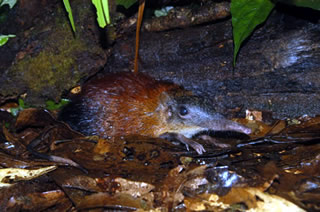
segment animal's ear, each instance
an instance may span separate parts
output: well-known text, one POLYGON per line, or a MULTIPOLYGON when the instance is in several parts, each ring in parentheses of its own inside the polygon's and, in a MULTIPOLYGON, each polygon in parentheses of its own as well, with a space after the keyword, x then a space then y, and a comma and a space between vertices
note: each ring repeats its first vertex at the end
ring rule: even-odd
POLYGON ((167 118, 169 118, 171 117, 173 112, 172 110, 173 104, 174 106, 175 101, 172 96, 168 93, 166 92, 162 92, 160 95, 159 99, 159 103, 158 110, 165 112, 167 118))
POLYGON ((167 107, 172 104, 172 100, 173 100, 171 96, 168 94, 170 93, 168 93, 164 91, 164 92, 161 93, 159 98, 160 102, 161 105, 165 107, 167 107))

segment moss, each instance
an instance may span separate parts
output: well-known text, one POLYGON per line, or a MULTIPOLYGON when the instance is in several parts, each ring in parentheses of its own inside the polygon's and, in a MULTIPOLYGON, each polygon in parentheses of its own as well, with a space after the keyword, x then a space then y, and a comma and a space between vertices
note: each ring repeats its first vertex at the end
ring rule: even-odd
POLYGON ((23 81, 27 82, 30 90, 39 91, 44 88, 48 86, 52 86, 56 84, 57 79, 56 74, 64 78, 67 72, 70 68, 74 61, 70 58, 63 58, 59 55, 54 55, 51 53, 45 52, 41 52, 37 57, 33 58, 28 58, 21 61, 17 64, 17 71, 24 77, 23 81))
MULTIPOLYGON (((96 38, 91 35, 87 25, 91 23, 87 17, 87 22, 76 25, 77 29, 76 35, 72 30, 64 8, 58 7, 53 16, 48 16, 39 22, 38 26, 32 28, 27 33, 23 34, 24 37, 20 36, 24 41, 25 46, 21 48, 14 63, 7 72, 6 80, 0 94, 5 96, 10 95, 19 95, 26 92, 27 96, 26 101, 34 105, 43 105, 46 100, 51 99, 59 102, 62 93, 75 85, 92 70, 96 70, 96 67, 103 65, 101 61, 104 60, 105 53, 96 42, 96 38)), ((85 15, 83 14, 83 18, 85 21, 85 15)), ((91 10, 86 11, 91 13, 91 10)))
POLYGON ((85 44, 79 39, 74 38, 68 29, 65 31, 61 30, 50 34, 52 36, 47 38, 44 45, 45 47, 41 52, 34 56, 27 56, 16 63, 11 73, 15 75, 19 74, 22 78, 21 80, 25 82, 30 90, 34 92, 39 92, 43 89, 54 86, 57 87, 64 87, 68 80, 75 79, 79 79, 79 70, 77 69, 76 58, 77 53, 87 50, 85 44), (65 85, 61 85, 62 82, 65 85))

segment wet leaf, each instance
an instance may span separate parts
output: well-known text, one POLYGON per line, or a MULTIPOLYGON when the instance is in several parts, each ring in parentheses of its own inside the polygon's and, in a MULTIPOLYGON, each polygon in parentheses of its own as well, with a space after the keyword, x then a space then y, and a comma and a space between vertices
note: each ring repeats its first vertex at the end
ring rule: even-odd
POLYGON ((4 167, 19 168, 28 168, 33 167, 46 166, 53 165, 53 163, 52 162, 44 161, 38 161, 22 159, 21 158, 19 159, 5 153, 0 152, 0 166, 4 167))
MULTIPOLYGON (((105 139, 93 137, 84 137, 54 119, 52 115, 46 111, 33 109, 22 110, 15 123, 19 131, 4 129, 0 134, 0 149, 0 166, 15 168, 33 167, 55 164, 59 165, 56 170, 33 180, 25 180, 3 188, 5 192, 0 192, 0 210, 31 210, 38 211, 50 207, 59 211, 68 210, 74 205, 78 209, 106 208, 116 210, 149 210, 155 208, 159 210, 245 210, 249 208, 257 210, 272 206, 272 210, 283 210, 283 206, 298 205, 306 209, 315 210, 319 204, 320 142, 320 117, 305 117, 297 118, 295 124, 287 125, 288 121, 268 119, 263 112, 261 121, 244 119, 237 120, 255 131, 249 138, 238 137, 231 139, 229 134, 223 138, 223 142, 230 143, 236 141, 236 145, 215 147, 210 143, 203 143, 208 151, 202 155, 186 151, 185 147, 162 139, 144 137, 135 135, 105 139), (74 161, 86 169, 87 173, 77 167, 56 161, 51 162, 25 151, 25 145, 35 140, 39 142, 34 149, 49 156, 57 156, 74 161), (5 146, 6 142, 13 144, 12 150, 5 146)), ((7 177, 7 181, 21 180, 7 177)))
POLYGON ((43 127, 51 124, 56 123, 56 122, 52 116, 51 114, 44 110, 33 108, 28 108, 30 109, 26 109, 20 112, 17 118, 16 124, 16 128, 19 129, 21 129, 27 127, 27 126, 31 127, 43 127))
POLYGON ((24 210, 41 211, 45 209, 55 206, 58 212, 60 207, 61 209, 59 210, 63 210, 72 206, 71 202, 66 197, 64 192, 60 190, 50 190, 52 191, 30 193, 25 196, 15 196, 11 198, 6 206, 10 209, 16 208, 20 208, 20 210, 24 210))
POLYGON ((22 143, 21 140, 12 133, 5 127, 2 128, 3 134, 5 136, 6 142, 0 144, 1 147, 8 152, 9 152, 13 155, 19 155, 26 151, 26 147, 25 144, 22 143))
POLYGON ((35 178, 52 171, 56 169, 58 167, 54 166, 48 166, 50 167, 37 168, 39 169, 31 170, 15 168, 8 168, 0 169, 0 187, 12 186, 13 184, 19 181, 25 180, 29 180, 35 178))
MULTIPOLYGON (((146 196, 149 192, 155 188, 154 185, 149 184, 144 182, 140 182, 128 180, 123 178, 117 178, 114 180, 117 184, 118 182, 121 189, 118 191, 124 194, 132 195, 135 198, 143 196, 146 196)), ((153 197, 152 200, 148 200, 151 202, 153 201, 153 197)), ((146 199, 145 197, 144 199, 146 199)))
POLYGON ((271 195, 256 188, 233 188, 228 194, 222 197, 214 194, 206 194, 200 195, 199 199, 195 199, 187 198, 185 201, 186 206, 188 209, 197 211, 204 210, 214 211, 238 209, 241 211, 249 210, 258 211, 275 211, 273 210, 282 211, 299 211, 301 212, 306 211, 296 205, 285 199, 276 195, 271 195))

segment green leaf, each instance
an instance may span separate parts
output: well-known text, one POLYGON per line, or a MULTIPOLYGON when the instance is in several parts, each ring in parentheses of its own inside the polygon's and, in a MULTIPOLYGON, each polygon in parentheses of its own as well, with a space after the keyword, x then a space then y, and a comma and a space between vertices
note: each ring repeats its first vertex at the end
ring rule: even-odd
POLYGON ((127 9, 133 5, 133 4, 137 2, 137 0, 116 0, 116 4, 119 5, 123 6, 127 9))
POLYGON ((102 0, 102 4, 103 10, 106 20, 107 24, 110 24, 110 18, 109 9, 108 0, 102 0))
POLYGON ((318 0, 279 0, 279 2, 283 2, 284 3, 293 5, 301 7, 308 7, 316 10, 320 10, 320 1, 318 0))
POLYGON ((94 5, 96 9, 97 13, 97 20, 100 27, 103 28, 106 26, 106 21, 104 17, 103 12, 102 5, 100 0, 92 0, 92 2, 94 5))
POLYGON ((69 1, 70 0, 63 0, 64 5, 66 10, 68 13, 69 20, 71 24, 73 31, 76 32, 74 21, 72 12, 71 7, 69 1))
POLYGON ((18 114, 20 110, 18 109, 20 108, 11 108, 10 111, 11 114, 16 117, 18 114))
POLYGON ((18 99, 18 104, 21 109, 25 109, 26 107, 26 106, 23 99, 18 99))
POLYGON ((232 24, 233 28, 234 50, 234 66, 236 60, 237 54, 243 41, 249 36, 256 27, 258 25, 265 21, 268 16, 274 7, 274 4, 269 0, 232 0, 231 5, 232 24))
POLYGON ((18 0, 2 0, 4 1, 0 1, 1 5, 0 3, 0 7, 6 4, 8 4, 11 10, 13 8, 17 1, 18 0))
POLYGON ((61 99, 61 100, 57 105, 54 101, 50 100, 46 101, 46 109, 51 110, 56 110, 60 109, 64 106, 70 102, 70 100, 66 99, 61 99))
POLYGON ((110 18, 108 4, 108 0, 92 0, 92 2, 96 8, 97 12, 97 20, 100 27, 103 28, 108 24, 110 24, 110 18))
POLYGON ((25 109, 30 108, 30 106, 25 104, 23 99, 19 98, 18 101, 18 107, 14 108, 10 108, 10 112, 13 116, 17 116, 19 112, 25 109))
POLYGON ((0 46, 2 46, 6 44, 9 39, 9 38, 16 37, 16 36, 11 34, 9 35, 0 35, 0 46))

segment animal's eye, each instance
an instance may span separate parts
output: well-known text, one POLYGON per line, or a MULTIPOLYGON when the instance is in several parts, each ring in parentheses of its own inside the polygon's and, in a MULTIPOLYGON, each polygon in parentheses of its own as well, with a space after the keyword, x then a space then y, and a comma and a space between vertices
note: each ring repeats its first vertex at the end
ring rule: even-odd
POLYGON ((184 116, 188 114, 190 112, 188 110, 185 106, 181 106, 179 109, 179 114, 182 116, 184 116))

